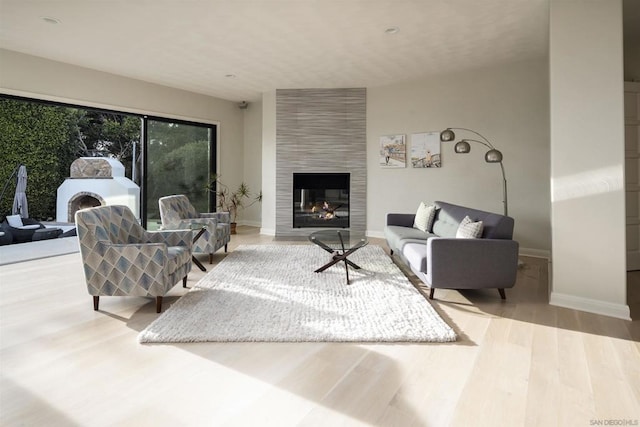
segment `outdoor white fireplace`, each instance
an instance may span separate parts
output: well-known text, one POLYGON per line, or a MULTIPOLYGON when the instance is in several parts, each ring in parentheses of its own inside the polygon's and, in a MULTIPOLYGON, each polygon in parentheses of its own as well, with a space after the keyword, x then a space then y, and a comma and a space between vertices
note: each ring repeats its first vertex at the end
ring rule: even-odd
POLYGON ((81 157, 72 163, 70 169, 70 175, 57 190, 56 222, 75 222, 75 212, 80 209, 104 205, 124 205, 129 207, 138 219, 140 215, 140 188, 131 180, 125 176, 125 168, 119 161, 111 158, 95 157, 81 157))

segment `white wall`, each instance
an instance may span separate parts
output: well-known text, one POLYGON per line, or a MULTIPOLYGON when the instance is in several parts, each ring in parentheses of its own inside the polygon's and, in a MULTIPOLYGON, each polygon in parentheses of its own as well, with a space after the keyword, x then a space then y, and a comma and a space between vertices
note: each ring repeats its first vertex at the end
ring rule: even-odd
MULTIPOLYGON (((252 194, 252 198, 258 194, 262 186, 262 102, 251 102, 247 109, 243 110, 244 118, 244 154, 243 159, 244 181, 248 186, 252 194)), ((245 208, 239 219, 239 223, 260 227, 261 225, 261 203, 255 203, 245 208)), ((249 201, 248 204, 254 203, 249 201)))
MULTIPOLYGON (((509 215, 515 218, 514 238, 520 242, 521 252, 548 256, 551 247, 549 177, 548 67, 546 58, 524 62, 498 65, 489 68, 466 71, 381 87, 367 88, 368 187, 367 202, 367 228, 370 235, 382 235, 386 212, 415 212, 420 201, 440 200, 491 211, 502 213, 502 177, 499 165, 484 163, 484 146, 472 143, 471 154, 463 155, 453 153, 453 143, 441 143, 442 167, 438 169, 413 169, 409 163, 405 169, 384 169, 378 165, 379 136, 391 134, 406 134, 410 151, 410 134, 418 132, 439 131, 447 127, 460 127, 473 129, 488 138, 504 155, 504 165, 508 182, 509 215)), ((471 134, 460 132, 458 136, 475 137, 471 134)))
MULTIPOLYGON (((471 128, 485 135, 503 152, 509 188, 509 212, 516 220, 515 238, 519 240, 524 253, 548 256, 551 246, 549 178, 548 66, 546 58, 429 78, 387 86, 367 88, 367 235, 382 237, 387 212, 415 212, 420 201, 442 200, 502 213, 502 180, 499 166, 484 162, 482 145, 474 145, 469 156, 453 154, 453 144, 442 144, 443 167, 439 169, 383 169, 378 165, 379 137, 387 134, 437 131, 449 126, 471 128)), ((273 234, 275 224, 275 92, 263 96, 263 155, 262 172, 264 201, 262 208, 262 233, 273 234)))
POLYGON ((0 48, 0 89, 1 93, 90 106, 116 109, 124 112, 143 113, 164 117, 219 124, 220 146, 219 172, 230 186, 237 186, 243 180, 243 115, 236 102, 228 101, 97 71, 6 50, 0 48))
POLYGON ((629 308, 626 304, 624 165, 623 62, 621 0, 593 0, 588 2, 572 0, 550 0, 550 102, 553 270, 551 304, 629 319, 629 308))

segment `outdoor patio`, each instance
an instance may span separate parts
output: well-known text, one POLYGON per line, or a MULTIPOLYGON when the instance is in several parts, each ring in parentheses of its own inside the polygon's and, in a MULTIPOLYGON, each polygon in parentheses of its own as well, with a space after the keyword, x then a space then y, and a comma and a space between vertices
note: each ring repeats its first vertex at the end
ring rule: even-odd
MULTIPOLYGON (((46 240, 6 245, 0 247, 0 265, 11 264, 24 261, 38 259, 78 252, 79 248, 76 235, 71 237, 59 238, 46 240)), ((62 223, 54 223, 44 222, 46 228, 60 228, 65 232, 74 228, 74 224, 62 223)))

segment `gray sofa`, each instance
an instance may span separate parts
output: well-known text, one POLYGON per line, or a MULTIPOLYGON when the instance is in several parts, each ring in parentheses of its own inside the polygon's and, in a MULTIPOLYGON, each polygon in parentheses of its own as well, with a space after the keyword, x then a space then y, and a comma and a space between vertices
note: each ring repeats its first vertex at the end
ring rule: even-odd
POLYGON ((384 231, 386 240, 392 255, 396 254, 422 281, 430 287, 430 299, 433 299, 435 288, 462 289, 497 288, 502 299, 507 298, 503 289, 514 287, 517 272, 519 243, 512 239, 514 223, 513 218, 498 214, 437 201, 433 203, 437 208, 432 229, 426 232, 413 227, 415 214, 397 213, 389 213, 384 231), (484 228, 481 238, 473 239, 455 238, 459 224, 466 215, 474 221, 483 221, 484 228))

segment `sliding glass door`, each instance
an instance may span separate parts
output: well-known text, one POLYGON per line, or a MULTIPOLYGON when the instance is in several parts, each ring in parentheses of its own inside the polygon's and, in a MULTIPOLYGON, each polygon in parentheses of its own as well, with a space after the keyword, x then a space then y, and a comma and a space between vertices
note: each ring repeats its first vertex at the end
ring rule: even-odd
POLYGON ((154 230, 159 227, 160 221, 158 198, 175 194, 185 194, 199 212, 210 212, 215 210, 214 198, 206 188, 211 181, 211 174, 216 172, 216 126, 153 118, 147 118, 143 124, 143 132, 145 139, 143 158, 146 165, 143 188, 143 200, 145 205, 146 216, 143 220, 147 229, 154 230))

